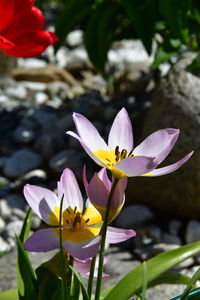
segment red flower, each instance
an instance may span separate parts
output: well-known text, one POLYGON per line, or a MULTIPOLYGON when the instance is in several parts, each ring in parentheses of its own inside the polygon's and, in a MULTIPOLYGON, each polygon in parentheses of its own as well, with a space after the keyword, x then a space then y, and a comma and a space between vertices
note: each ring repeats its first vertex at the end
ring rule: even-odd
POLYGON ((49 31, 44 31, 44 18, 41 11, 34 6, 34 0, 0 0, 0 11, 1 15, 0 22, 0 49, 6 54, 10 56, 19 57, 32 57, 40 55, 49 45, 56 43, 58 39, 54 33, 49 31))

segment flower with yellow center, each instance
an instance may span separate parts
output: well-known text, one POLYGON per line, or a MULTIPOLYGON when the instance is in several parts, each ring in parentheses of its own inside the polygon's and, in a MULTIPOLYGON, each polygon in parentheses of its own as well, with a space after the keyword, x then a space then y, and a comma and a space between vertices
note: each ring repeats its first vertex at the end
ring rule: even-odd
MULTIPOLYGON (((30 206, 41 219, 51 227, 49 228, 41 229, 29 237, 25 243, 24 248, 29 251, 36 252, 45 252, 59 248, 59 218, 60 202, 63 197, 63 199, 61 226, 62 240, 62 244, 66 251, 72 256, 77 259, 82 260, 92 257, 97 254, 101 237, 100 236, 100 232, 103 220, 101 215, 92 204, 88 200, 86 206, 83 205, 83 199, 77 182, 73 172, 69 169, 65 169, 58 183, 58 195, 45 188, 27 184, 24 188, 24 194, 27 201, 30 206)), ((128 239, 136 234, 131 230, 125 230, 108 227, 108 242, 119 242, 128 239)))
POLYGON ((167 156, 172 149, 178 137, 179 133, 179 129, 170 128, 159 130, 148 136, 141 144, 134 148, 133 133, 131 122, 127 112, 123 107, 115 118, 108 136, 108 145, 107 145, 91 122, 81 114, 75 113, 73 114, 73 118, 78 134, 70 131, 66 132, 70 135, 78 139, 81 144, 90 157, 99 165, 110 170, 115 178, 119 179, 124 177, 143 176, 158 176, 170 173, 177 169, 188 160, 193 153, 193 151, 174 164, 160 168, 156 168, 167 156))

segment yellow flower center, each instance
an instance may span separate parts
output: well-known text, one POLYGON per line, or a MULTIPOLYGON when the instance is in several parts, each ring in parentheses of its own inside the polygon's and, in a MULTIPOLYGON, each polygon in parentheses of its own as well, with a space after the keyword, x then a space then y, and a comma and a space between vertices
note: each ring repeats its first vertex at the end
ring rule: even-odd
MULTIPOLYGON (((121 151, 119 151, 119 146, 116 146, 115 150, 110 150, 98 149, 95 153, 94 151, 95 156, 101 160, 113 174, 113 176, 120 179, 121 178, 125 176, 126 176, 126 174, 115 167, 115 164, 124 159, 128 157, 130 157, 135 156, 131 153, 133 152, 133 148, 129 153, 126 149, 124 149, 121 151)), ((101 166, 105 167, 104 165, 101 166)))
MULTIPOLYGON (((90 239, 95 236, 99 235, 102 223, 102 218, 98 211, 92 206, 85 208, 83 212, 78 211, 76 206, 73 210, 73 208, 69 207, 62 213, 62 218, 61 222, 62 226, 62 240, 64 241, 68 240, 72 242, 81 242, 86 241, 90 239)), ((49 217, 50 224, 58 227, 59 221, 59 207, 54 207, 53 211, 49 217)), ((56 235, 59 235, 59 228, 54 228, 56 235)))

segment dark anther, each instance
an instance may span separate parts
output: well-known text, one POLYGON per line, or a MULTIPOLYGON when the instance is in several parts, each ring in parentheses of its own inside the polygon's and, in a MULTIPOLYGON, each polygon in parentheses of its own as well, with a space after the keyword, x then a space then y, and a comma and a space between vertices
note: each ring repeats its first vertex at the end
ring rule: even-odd
POLYGON ((66 219, 66 223, 69 225, 70 224, 68 219, 66 219))
POLYGON ((74 215, 76 213, 77 207, 75 205, 74 211, 74 215))
POLYGON ((73 227, 74 229, 77 223, 81 223, 81 217, 79 213, 78 212, 74 219, 73 223, 73 227))
POLYGON ((119 146, 116 146, 115 151, 116 160, 117 162, 120 158, 119 146))
POLYGON ((68 214, 70 215, 70 211, 71 210, 67 209, 68 214))
POLYGON ((121 152, 121 159, 122 159, 126 158, 127 154, 127 150, 125 149, 124 148, 121 152))
POLYGON ((90 219, 89 218, 84 222, 87 223, 88 223, 90 219))

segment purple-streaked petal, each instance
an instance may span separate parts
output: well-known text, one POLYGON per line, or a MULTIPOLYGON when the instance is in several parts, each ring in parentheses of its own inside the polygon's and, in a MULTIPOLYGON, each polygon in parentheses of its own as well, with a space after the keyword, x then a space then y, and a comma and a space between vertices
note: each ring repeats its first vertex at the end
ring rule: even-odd
POLYGON ((75 133, 71 131, 67 131, 66 133, 77 139, 80 143, 81 145, 89 156, 98 164, 101 166, 105 166, 106 167, 104 163, 99 159, 97 158, 90 148, 89 145, 88 145, 75 133))
POLYGON ((110 190, 111 188, 111 186, 112 184, 107 175, 107 170, 104 168, 102 168, 98 173, 99 178, 103 181, 107 189, 110 190))
POLYGON ((133 177, 134 176, 138 176, 144 174, 145 174, 151 171, 157 166, 157 162, 154 157, 136 156, 132 156, 134 157, 129 157, 122 160, 119 163, 115 164, 115 168, 119 169, 121 171, 127 176, 133 177))
POLYGON ((58 188, 59 192, 58 193, 61 198, 64 193, 63 209, 65 209, 69 207, 73 208, 77 207, 78 210, 82 212, 83 208, 83 200, 78 184, 73 172, 68 168, 66 168, 63 172, 60 179, 60 185, 59 183, 58 188))
POLYGON ((24 195, 29 205, 33 210, 42 220, 48 224, 50 224, 49 217, 55 207, 59 207, 60 206, 60 202, 58 198, 53 192, 48 189, 34 185, 26 184, 24 188, 24 195))
POLYGON ((169 165, 168 166, 156 169, 155 169, 148 174, 146 174, 143 176, 153 177, 165 175, 175 171, 179 168, 192 156, 193 152, 194 151, 192 151, 180 160, 177 162, 173 164, 169 165))
POLYGON ((87 192, 87 194, 89 198, 93 205, 98 205, 96 206, 104 207, 106 206, 109 194, 109 192, 104 183, 99 177, 97 173, 95 173, 88 185, 87 192))
POLYGON ((136 155, 142 156, 155 157, 159 165, 162 161, 163 161, 172 149, 177 140, 179 133, 179 129, 167 128, 169 129, 165 129, 159 130, 155 132, 150 135, 139 145, 134 149, 133 154, 136 155))
POLYGON ((70 253, 70 255, 77 259, 82 260, 83 260, 87 259, 96 255, 99 249, 100 242, 101 238, 100 236, 97 236, 92 239, 91 240, 79 243, 75 243, 68 241, 64 241, 62 244, 66 251, 70 253))
POLYGON ((127 240, 136 235, 136 232, 134 230, 130 229, 121 229, 108 226, 107 229, 106 242, 113 244, 116 243, 122 242, 127 240))
POLYGON ((87 145, 89 149, 93 152, 97 151, 98 149, 102 149, 109 150, 108 147, 105 142, 100 135, 97 130, 89 120, 82 115, 77 113, 73 113, 73 118, 78 134, 83 142, 87 145))
POLYGON ((59 240, 56 234, 53 230, 52 228, 48 229, 43 229, 39 230, 31 235, 26 241, 24 245, 24 249, 31 252, 46 252, 59 248, 59 240))
POLYGON ((108 139, 108 145, 110 149, 110 150, 114 150, 118 145, 119 147, 119 151, 121 151, 125 148, 129 153, 133 148, 133 131, 130 119, 127 112, 125 108, 122 108, 119 112, 115 118, 110 131, 108 139))

